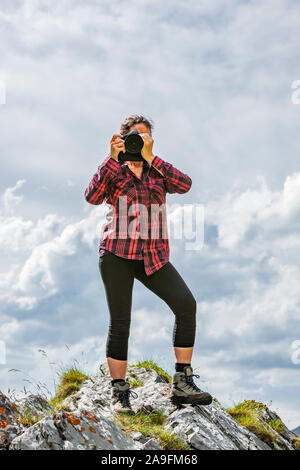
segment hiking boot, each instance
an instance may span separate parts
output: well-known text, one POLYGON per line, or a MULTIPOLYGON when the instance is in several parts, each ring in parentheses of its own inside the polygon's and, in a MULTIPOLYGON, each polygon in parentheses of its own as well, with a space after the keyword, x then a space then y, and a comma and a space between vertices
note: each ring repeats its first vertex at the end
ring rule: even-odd
POLYGON ((199 375, 193 374, 193 370, 191 366, 184 366, 184 372, 178 372, 174 373, 173 379, 171 401, 175 404, 192 404, 207 405, 211 404, 212 400, 212 396, 208 393, 203 391, 197 387, 193 380, 193 376, 199 378, 199 375))
POLYGON ((134 398, 138 398, 138 394, 133 391, 130 387, 130 384, 125 381, 123 382, 116 382, 112 387, 111 392, 111 396, 110 409, 117 413, 124 413, 135 414, 131 407, 129 399, 130 393, 134 398))

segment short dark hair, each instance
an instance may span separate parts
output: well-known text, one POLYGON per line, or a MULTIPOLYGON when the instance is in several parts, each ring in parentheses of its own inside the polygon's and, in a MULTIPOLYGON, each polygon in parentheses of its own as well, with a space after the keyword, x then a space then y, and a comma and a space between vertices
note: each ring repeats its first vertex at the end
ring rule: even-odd
POLYGON ((133 114, 125 119, 121 125, 120 130, 121 135, 125 135, 129 132, 130 128, 136 124, 143 124, 149 128, 150 130, 150 134, 152 137, 152 131, 154 127, 154 122, 149 118, 147 118, 141 115, 133 114))

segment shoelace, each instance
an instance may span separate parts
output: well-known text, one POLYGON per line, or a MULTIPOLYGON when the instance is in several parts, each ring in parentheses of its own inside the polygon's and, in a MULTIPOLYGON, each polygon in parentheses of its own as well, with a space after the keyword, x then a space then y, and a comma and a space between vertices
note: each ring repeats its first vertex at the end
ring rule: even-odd
POLYGON ((197 391, 198 391, 202 392, 201 391, 194 382, 193 379, 193 377, 200 378, 200 376, 196 374, 191 374, 190 376, 186 376, 186 382, 188 385, 190 387, 197 391))
POLYGON ((130 407, 129 396, 130 394, 134 399, 137 398, 138 398, 138 394, 131 389, 127 389, 129 390, 121 391, 121 389, 118 393, 118 396, 121 403, 128 407, 130 407))

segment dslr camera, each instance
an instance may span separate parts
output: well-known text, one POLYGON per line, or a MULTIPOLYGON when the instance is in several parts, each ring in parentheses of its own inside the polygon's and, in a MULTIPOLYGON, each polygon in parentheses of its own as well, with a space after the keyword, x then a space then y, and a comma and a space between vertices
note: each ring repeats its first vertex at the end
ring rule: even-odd
POLYGON ((141 154, 142 149, 144 144, 144 142, 142 138, 137 130, 132 130, 131 132, 122 136, 125 143, 125 152, 120 151, 118 155, 118 161, 142 161, 144 160, 141 154))

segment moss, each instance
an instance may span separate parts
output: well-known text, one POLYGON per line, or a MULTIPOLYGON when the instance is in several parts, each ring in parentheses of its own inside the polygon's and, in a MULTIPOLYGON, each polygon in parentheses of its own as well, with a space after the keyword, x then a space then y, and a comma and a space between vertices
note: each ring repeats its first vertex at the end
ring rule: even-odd
POLYGON ((186 450, 190 449, 189 445, 177 437, 175 434, 163 428, 167 416, 158 411, 148 413, 141 412, 134 415, 123 413, 117 416, 114 421, 128 437, 132 431, 136 431, 140 432, 145 436, 155 438, 165 450, 186 450))
POLYGON ((168 383, 172 383, 172 377, 154 361, 152 359, 148 360, 140 361, 136 364, 132 364, 131 367, 141 367, 145 368, 149 370, 154 370, 158 374, 168 383))
MULTIPOLYGON (((267 409, 267 406, 260 402, 257 402, 253 400, 245 400, 245 401, 237 405, 233 408, 227 408, 226 411, 241 425, 246 427, 260 439, 268 445, 274 450, 279 442, 277 437, 264 422, 260 418, 260 410, 267 409)), ((273 423, 273 425, 279 427, 279 423, 273 423)))

